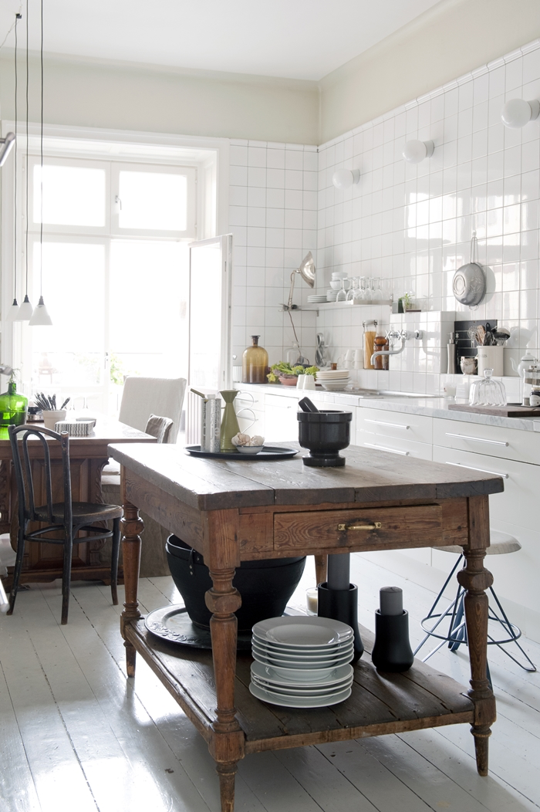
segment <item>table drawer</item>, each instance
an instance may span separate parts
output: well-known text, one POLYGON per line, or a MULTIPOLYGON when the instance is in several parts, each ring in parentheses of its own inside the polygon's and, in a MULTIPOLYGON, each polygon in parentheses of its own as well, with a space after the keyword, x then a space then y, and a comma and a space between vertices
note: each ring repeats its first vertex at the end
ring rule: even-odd
POLYGON ((448 503, 395 507, 379 507, 321 511, 278 513, 274 515, 274 549, 282 553, 286 551, 299 551, 310 552, 352 549, 378 550, 462 543, 467 541, 467 509, 465 500, 448 500, 448 503))

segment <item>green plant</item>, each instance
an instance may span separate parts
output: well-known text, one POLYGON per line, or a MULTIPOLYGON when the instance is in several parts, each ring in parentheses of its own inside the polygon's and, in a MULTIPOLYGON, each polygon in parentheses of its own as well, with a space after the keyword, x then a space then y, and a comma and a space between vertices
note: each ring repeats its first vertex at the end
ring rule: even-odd
POLYGON ((318 370, 317 366, 306 367, 299 365, 292 366, 286 362, 279 362, 271 366, 270 372, 267 374, 267 378, 270 383, 275 383, 281 375, 293 375, 308 374, 314 376, 318 370))

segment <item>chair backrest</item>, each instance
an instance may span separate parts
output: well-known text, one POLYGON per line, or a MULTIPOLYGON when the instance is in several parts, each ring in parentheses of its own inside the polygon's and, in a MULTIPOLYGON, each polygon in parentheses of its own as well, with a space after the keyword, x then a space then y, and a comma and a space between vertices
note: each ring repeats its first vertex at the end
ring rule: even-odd
POLYGON ((151 415, 160 415, 168 418, 173 421, 167 441, 171 443, 176 442, 181 419, 182 408, 187 380, 179 377, 174 379, 130 376, 125 381, 119 415, 119 421, 144 432, 151 415))
POLYGON ((170 432, 173 426, 173 421, 166 417, 158 416, 151 414, 145 428, 145 432, 156 438, 158 443, 167 443, 170 432))
POLYGON ((48 522, 53 524, 52 502, 64 502, 64 517, 66 524, 71 525, 72 511, 71 483, 69 449, 69 436, 67 432, 59 433, 46 428, 27 425, 9 427, 9 435, 18 496, 19 521, 21 526, 25 520, 36 520, 36 508, 47 507, 48 522), (56 477, 53 490, 53 479, 51 465, 51 451, 53 444, 59 444, 62 470, 62 493, 58 494, 58 480, 56 477), (34 482, 34 473, 29 449, 37 442, 42 445, 43 463, 39 473, 39 481, 34 482), (45 503, 39 498, 36 504, 36 495, 44 494, 45 503))

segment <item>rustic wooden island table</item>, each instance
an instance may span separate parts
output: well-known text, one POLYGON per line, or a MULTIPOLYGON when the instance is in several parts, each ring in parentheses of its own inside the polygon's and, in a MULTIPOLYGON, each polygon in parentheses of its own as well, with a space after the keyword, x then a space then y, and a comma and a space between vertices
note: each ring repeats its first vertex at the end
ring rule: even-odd
MULTIPOLYGON (((495 719, 495 700, 486 674, 488 601, 485 591, 493 581, 483 563, 489 540, 488 494, 503 491, 502 478, 408 457, 398 462, 393 454, 350 446, 344 453, 348 464, 343 468, 307 468, 300 456, 281 461, 195 459, 176 446, 111 445, 111 456, 121 463, 124 510, 123 543, 126 601, 120 625, 126 648, 128 676, 134 676, 136 652, 141 654, 203 736, 218 767, 222 812, 233 812, 235 775, 238 761, 250 753, 470 722, 474 739, 478 773, 487 776, 490 727, 495 719), (405 674, 379 674, 365 653, 356 666, 352 697, 328 709, 284 709, 255 699, 248 691, 250 656, 236 652, 237 628, 235 613, 242 601, 233 584, 235 569, 241 561, 309 554, 315 555, 462 544, 467 564, 457 577, 467 591, 465 602, 471 675, 468 694, 458 683, 417 661, 405 674), (143 510, 203 554, 214 584, 205 597, 211 612, 212 652, 167 642, 147 631, 138 610, 137 589, 142 525, 137 509, 143 510)), ((371 647, 371 635, 364 630, 366 653, 371 647)))

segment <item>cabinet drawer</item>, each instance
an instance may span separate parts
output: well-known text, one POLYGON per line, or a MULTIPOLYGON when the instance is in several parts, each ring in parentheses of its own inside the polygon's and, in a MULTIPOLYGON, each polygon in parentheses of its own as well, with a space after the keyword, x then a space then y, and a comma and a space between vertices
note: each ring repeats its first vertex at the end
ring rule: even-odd
POLYGON ((428 444, 432 443, 432 418, 420 415, 397 412, 391 412, 367 408, 360 408, 357 423, 359 431, 358 443, 363 444, 362 435, 375 435, 382 438, 403 439, 428 444))
POLYGON ((417 442, 402 438, 390 438, 380 437, 376 435, 371 436, 368 434, 364 433, 360 442, 363 446, 396 454, 398 456, 408 456, 420 459, 428 460, 432 460, 432 446, 429 444, 417 442))
POLYGON ((538 530, 538 510, 537 501, 540 490, 540 467, 533 465, 454 449, 434 447, 434 460, 464 467, 472 470, 501 475, 504 480, 504 492, 492 495, 489 500, 490 510, 490 527, 499 529, 511 520, 514 529, 510 531, 519 538, 519 526, 534 530, 538 530))
POLYGON ((534 432, 487 425, 435 418, 433 422, 433 439, 434 445, 467 451, 490 456, 536 464, 540 464, 540 435, 534 432))
POLYGON ((378 550, 467 543, 467 500, 448 500, 441 504, 435 504, 395 507, 381 507, 335 510, 323 512, 305 512, 277 513, 274 517, 274 549, 279 552, 303 550, 312 553, 324 550, 329 552, 349 549, 378 550))

